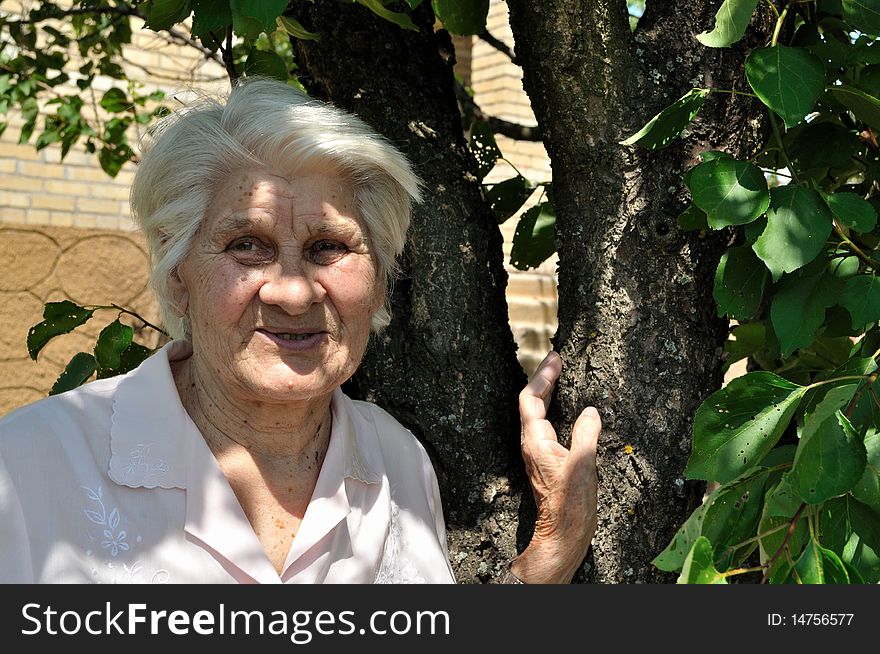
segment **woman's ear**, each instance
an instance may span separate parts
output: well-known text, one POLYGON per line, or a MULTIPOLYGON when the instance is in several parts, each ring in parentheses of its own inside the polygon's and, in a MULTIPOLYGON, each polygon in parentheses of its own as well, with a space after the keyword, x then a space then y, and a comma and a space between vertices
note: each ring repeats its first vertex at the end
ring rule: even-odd
POLYGON ((170 294, 170 306, 174 314, 178 317, 183 317, 187 314, 189 299, 189 293, 187 285, 180 275, 180 266, 176 266, 170 273, 168 287, 170 294))

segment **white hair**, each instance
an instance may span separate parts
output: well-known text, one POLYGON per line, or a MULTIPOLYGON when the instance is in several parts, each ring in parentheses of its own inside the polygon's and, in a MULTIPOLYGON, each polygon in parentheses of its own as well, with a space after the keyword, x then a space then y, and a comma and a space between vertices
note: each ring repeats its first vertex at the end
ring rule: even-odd
MULTIPOLYGON (((150 253, 151 285, 156 292, 166 328, 173 338, 191 338, 188 318, 177 316, 171 298, 168 281, 189 251, 194 236, 203 220, 215 190, 233 173, 262 166, 290 177, 312 167, 330 165, 352 185, 360 217, 364 220, 380 276, 384 276, 387 290, 398 270, 396 261, 404 246, 413 202, 421 201, 421 183, 404 154, 353 114, 313 99, 283 82, 262 78, 253 78, 241 81, 224 100, 205 96, 162 119, 141 142, 142 157, 133 181, 130 199, 133 216, 145 235, 150 253)), ((378 332, 390 322, 387 300, 372 317, 372 330, 378 332)))

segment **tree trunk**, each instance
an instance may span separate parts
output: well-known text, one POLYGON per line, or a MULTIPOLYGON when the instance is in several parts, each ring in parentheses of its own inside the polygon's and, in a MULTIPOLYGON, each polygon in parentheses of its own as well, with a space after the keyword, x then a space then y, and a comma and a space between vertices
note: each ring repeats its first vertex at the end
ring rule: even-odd
POLYGON ((453 89, 453 47, 446 32, 434 33, 430 3, 423 3, 412 16, 420 31, 405 31, 358 5, 329 1, 294 4, 290 11, 306 28, 321 33, 320 41, 294 41, 303 82, 311 94, 353 111, 396 144, 413 161, 426 186, 426 201, 416 208, 403 263, 404 276, 395 284, 392 295, 392 324, 374 341, 347 392, 381 405, 409 428, 426 446, 438 473, 449 535, 450 556, 459 582, 488 581, 514 553, 514 539, 523 481, 516 396, 526 380, 516 358, 504 293, 507 279, 502 260, 502 237, 481 189, 474 162, 464 139, 453 89))
POLYGON ((749 156, 762 139, 756 101, 727 94, 712 94, 688 137, 654 153, 617 145, 692 86, 746 89, 742 65, 747 47, 757 44, 759 28, 733 49, 704 48, 693 36, 711 28, 718 2, 650 2, 635 34, 631 34, 624 0, 508 0, 517 56, 552 165, 559 257, 559 328, 553 343, 564 360, 563 376, 551 412, 560 431, 565 433, 586 404, 597 405, 605 426, 600 441, 599 527, 591 552, 576 579, 594 582, 618 583, 671 581, 650 564, 702 497, 702 485, 683 481, 683 470, 690 451, 692 416, 701 401, 721 385, 721 351, 727 324, 716 316, 712 292, 715 267, 732 233, 701 234, 678 230, 675 220, 689 200, 680 178, 702 149, 723 149, 737 156, 749 156))

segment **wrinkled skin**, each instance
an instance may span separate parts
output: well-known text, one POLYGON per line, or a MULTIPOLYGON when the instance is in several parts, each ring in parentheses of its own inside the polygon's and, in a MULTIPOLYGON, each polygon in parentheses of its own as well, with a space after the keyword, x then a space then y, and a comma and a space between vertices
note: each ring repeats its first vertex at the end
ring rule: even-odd
POLYGON ((555 431, 546 416, 553 389, 562 369, 562 360, 556 352, 550 352, 519 396, 519 406, 522 426, 521 447, 526 469, 537 507, 537 517, 533 536, 528 548, 511 563, 511 572, 524 583, 569 583, 583 560, 597 528, 597 486, 596 453, 601 421, 595 407, 586 407, 573 426, 571 449, 567 449, 558 442, 555 431))

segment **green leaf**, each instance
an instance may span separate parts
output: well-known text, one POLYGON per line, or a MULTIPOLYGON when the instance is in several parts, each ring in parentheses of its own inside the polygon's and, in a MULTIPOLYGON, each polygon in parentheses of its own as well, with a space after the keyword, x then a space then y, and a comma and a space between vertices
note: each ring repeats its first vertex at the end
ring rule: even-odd
POLYGON ((268 33, 274 31, 276 22, 276 18, 284 12, 288 4, 288 0, 230 0, 230 9, 233 14, 237 13, 242 16, 250 18, 256 21, 260 26, 261 30, 268 33))
POLYGON ((686 467, 686 476, 690 479, 715 480, 725 484, 747 469, 750 461, 754 463, 761 460, 774 446, 787 426, 806 388, 792 383, 772 373, 763 371, 750 373, 734 379, 724 388, 716 392, 701 404, 696 413, 694 421, 692 451, 686 467))
POLYGON ((846 397, 848 386, 831 390, 805 423, 791 473, 793 482, 803 501, 812 504, 819 504, 850 490, 862 477, 866 462, 866 451, 863 443, 848 420, 839 409, 841 399, 845 405, 852 396, 846 397))
POLYGON ((232 15, 228 0, 191 0, 190 4, 193 9, 193 19, 191 32, 193 36, 200 37, 207 35, 213 30, 221 30, 225 34, 227 26, 232 25, 232 15))
POLYGON ((832 230, 832 217, 827 207, 817 192, 798 185, 789 185, 772 189, 767 214, 767 225, 755 242, 753 248, 755 252, 765 263, 776 282, 786 272, 792 272, 811 262, 821 251, 832 230))
POLYGON ((853 496, 876 511, 880 511, 880 432, 875 429, 869 432, 864 441, 867 457, 865 469, 861 478, 853 487, 851 492, 853 496))
POLYGON ((692 202, 679 216, 677 220, 678 227, 683 230, 708 230, 709 228, 707 220, 707 216, 705 212, 694 204, 692 202))
POLYGON ((535 183, 518 174, 517 176, 493 185, 486 193, 488 199, 497 219, 499 224, 505 221, 520 209, 533 192, 536 187, 535 183))
POLYGON ((880 2, 877 0, 842 0, 843 15, 848 22, 859 31, 872 36, 876 36, 880 35, 880 2))
POLYGON ((694 543, 683 564, 682 571, 677 581, 678 584, 727 584, 726 580, 715 567, 713 559, 713 550, 710 542, 706 537, 700 536, 694 543))
POLYGON ((707 89, 690 89, 690 91, 651 119, 642 129, 619 144, 624 145, 638 145, 652 150, 663 148, 673 141, 694 118, 702 107, 709 92, 707 89))
POLYGON ((175 24, 182 21, 189 13, 189 2, 186 0, 152 0, 147 7, 146 20, 146 26, 155 31, 166 30, 175 24))
POLYGON ((479 179, 482 179, 491 171, 498 159, 502 157, 502 154, 496 143, 494 135, 486 122, 477 121, 472 125, 469 147, 477 162, 479 179))
POLYGON ((96 371, 96 363, 95 358, 90 354, 79 351, 71 360, 56 381, 49 393, 50 396, 65 392, 81 385, 96 371))
POLYGON ((742 38, 757 6, 759 0, 725 0, 716 14, 714 29, 710 32, 703 32, 696 37, 701 43, 709 47, 719 48, 729 46, 742 38))
POLYGON ((368 8, 377 15, 405 29, 415 31, 419 30, 412 21, 409 15, 388 10, 384 5, 381 0, 357 0, 358 3, 368 8))
POLYGON ((767 495, 764 507, 764 515, 768 517, 782 517, 788 520, 792 518, 803 503, 789 473, 785 473, 781 478, 779 482, 767 495))
POLYGON ((318 33, 308 31, 296 20, 287 16, 278 16, 277 23, 280 29, 282 29, 288 34, 300 40, 319 40, 320 36, 318 33))
POLYGON ((849 584, 849 577, 845 567, 838 556, 833 552, 820 546, 817 542, 811 540, 807 545, 792 571, 792 576, 796 583, 803 584, 849 584))
POLYGON ((760 306, 764 289, 769 273, 762 261, 758 259, 749 245, 730 248, 722 257, 716 271, 713 295, 718 307, 719 318, 726 314, 731 318, 739 320, 753 317, 760 306))
POLYGON ((846 308, 850 314, 853 328, 859 330, 865 329, 866 324, 880 320, 880 282, 875 274, 865 274, 847 278, 843 283, 843 288, 840 298, 840 305, 846 308))
POLYGON ((124 91, 114 87, 105 92, 100 102, 101 107, 109 112, 116 113, 127 111, 131 105, 124 91))
POLYGON ((524 270, 538 266, 551 256, 556 251, 555 240, 555 224, 556 220, 555 209, 552 202, 547 201, 533 207, 522 215, 513 238, 510 260, 511 265, 520 270, 524 270))
POLYGON ((755 49, 747 58, 745 65, 748 80, 755 93, 765 105, 782 117, 787 127, 794 127, 810 112, 825 89, 825 70, 821 61, 806 49, 776 45, 766 48, 755 49))
POLYGON ((855 115, 859 119, 876 130, 880 128, 880 99, 868 94, 863 91, 856 88, 845 85, 836 85, 830 89, 835 98, 855 115))
POLYGON ((432 4, 434 9, 435 16, 443 23, 444 28, 452 34, 461 35, 472 35, 477 34, 485 30, 489 7, 489 0, 433 0, 432 4))
POLYGON ((663 571, 670 572, 681 570, 688 555, 697 539, 700 537, 709 500, 697 507, 678 530, 668 545, 652 562, 654 566, 663 571))
POLYGON ((714 493, 703 520, 702 535, 706 536, 715 546, 714 562, 720 568, 725 569, 735 566, 744 560, 756 546, 752 543, 736 548, 742 543, 755 535, 763 506, 765 485, 770 474, 764 470, 748 472, 743 477, 721 487, 714 493))
POLYGON ((287 66, 280 56, 273 52, 259 50, 255 47, 248 56, 244 69, 245 74, 249 76, 260 76, 273 78, 286 82, 288 79, 288 73, 287 66))
POLYGON ((120 365, 120 355, 131 344, 134 333, 133 328, 122 323, 117 319, 104 328, 100 334, 94 350, 98 367, 102 369, 117 369, 120 365))
POLYGON ((27 341, 28 351, 31 358, 36 361, 39 351, 54 337, 68 333, 77 327, 83 324, 92 317, 94 310, 84 308, 66 300, 59 302, 50 302, 45 305, 43 315, 44 320, 31 328, 28 334, 27 341))
POLYGON ((823 269, 824 261, 822 266, 809 266, 785 277, 776 288, 771 305, 770 317, 774 332, 779 340, 781 357, 788 358, 796 349, 809 346, 814 340, 825 319, 825 310, 838 302, 841 281, 825 274, 823 269))
POLYGON ((832 194, 823 193, 822 196, 835 218, 842 224, 862 234, 869 233, 877 226, 877 212, 871 204, 854 193, 848 192, 837 192, 832 194))
POLYGON ((709 226, 714 229, 735 225, 750 223, 763 214, 768 208, 770 197, 765 177, 759 168, 747 162, 737 160, 727 157, 720 157, 702 163, 691 169, 688 184, 695 204, 706 213, 709 226))
POLYGON ((809 538, 806 518, 802 517, 798 520, 791 535, 786 539, 786 535, 790 526, 791 517, 773 516, 764 515, 758 527, 758 533, 763 535, 759 538, 759 559, 762 564, 767 564, 785 543, 785 549, 776 558, 767 575, 770 584, 778 584, 783 583, 789 578, 792 567, 786 554, 786 549, 792 558, 797 557, 802 551, 809 538))
POLYGON ((880 514, 848 495, 826 502, 821 508, 819 514, 819 539, 822 545, 837 553, 843 562, 853 567, 862 578, 862 582, 876 583, 880 577, 880 559, 877 555, 880 550, 880 514))

